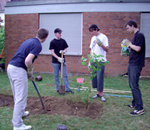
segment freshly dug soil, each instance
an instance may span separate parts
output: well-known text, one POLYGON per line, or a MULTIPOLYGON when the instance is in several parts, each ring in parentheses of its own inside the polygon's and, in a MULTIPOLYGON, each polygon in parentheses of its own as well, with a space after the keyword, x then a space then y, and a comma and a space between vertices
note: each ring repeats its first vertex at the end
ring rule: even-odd
MULTIPOLYGON (((82 117, 86 117, 94 119, 102 115, 103 108, 101 102, 97 102, 92 104, 90 104, 89 109, 87 112, 86 105, 81 102, 74 102, 66 100, 62 98, 62 99, 54 97, 47 96, 49 97, 42 97, 43 102, 44 104, 45 110, 43 110, 39 97, 28 97, 27 101, 27 105, 26 110, 30 111, 30 114, 43 114, 56 115, 54 114, 62 115, 75 116, 82 117)), ((4 95, 0 95, 0 107, 4 106, 8 107, 13 108, 14 103, 13 98, 13 96, 4 95)))

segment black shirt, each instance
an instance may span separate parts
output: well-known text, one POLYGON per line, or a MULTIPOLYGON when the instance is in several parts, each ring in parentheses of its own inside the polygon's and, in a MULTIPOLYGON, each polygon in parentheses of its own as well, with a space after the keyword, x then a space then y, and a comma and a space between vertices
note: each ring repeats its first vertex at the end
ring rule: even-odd
POLYGON ((140 46, 141 48, 142 49, 138 52, 134 51, 136 50, 131 49, 129 56, 129 64, 131 65, 138 66, 142 67, 145 66, 145 39, 144 34, 139 31, 137 31, 134 36, 132 42, 133 45, 140 46))
MULTIPOLYGON (((68 45, 64 39, 60 38, 59 40, 57 39, 53 39, 50 43, 49 50, 50 50, 54 49, 55 54, 60 57, 61 57, 61 56, 60 52, 59 54, 60 50, 64 50, 64 49, 68 48, 68 45)), ((52 63, 60 63, 53 55, 52 57, 52 63)), ((65 57, 63 54, 64 61, 65 63, 65 57)))

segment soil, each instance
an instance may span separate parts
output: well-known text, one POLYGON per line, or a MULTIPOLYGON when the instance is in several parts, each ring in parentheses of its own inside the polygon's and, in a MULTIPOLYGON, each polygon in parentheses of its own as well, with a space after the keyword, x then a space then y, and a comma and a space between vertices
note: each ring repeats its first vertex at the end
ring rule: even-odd
MULTIPOLYGON (((61 115, 76 116, 81 117, 85 117, 94 119, 102 115, 103 107, 101 102, 98 102, 90 104, 89 107, 88 112, 86 108, 87 106, 87 105, 81 102, 74 102, 63 99, 47 96, 49 97, 42 97, 42 99, 44 106, 45 109, 43 109, 43 108, 40 101, 39 97, 28 97, 27 101, 27 105, 26 110, 30 111, 30 114, 43 114, 54 115, 56 114, 61 115)), ((13 109, 14 102, 13 100, 13 96, 4 95, 0 95, 0 107, 5 106, 13 109)))

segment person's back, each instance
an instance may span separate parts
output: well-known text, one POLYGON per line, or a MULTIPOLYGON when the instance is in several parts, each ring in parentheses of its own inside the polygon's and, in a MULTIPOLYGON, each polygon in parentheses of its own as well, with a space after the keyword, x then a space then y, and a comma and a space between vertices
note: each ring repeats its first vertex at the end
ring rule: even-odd
POLYGON ((19 48, 18 49, 16 53, 9 63, 10 64, 18 67, 22 67, 23 69, 27 70, 27 68, 24 61, 25 61, 25 59, 28 55, 30 53, 34 54, 36 56, 36 58, 41 51, 42 50, 42 46, 40 42, 37 38, 32 38, 30 39, 29 39, 23 42, 19 48))

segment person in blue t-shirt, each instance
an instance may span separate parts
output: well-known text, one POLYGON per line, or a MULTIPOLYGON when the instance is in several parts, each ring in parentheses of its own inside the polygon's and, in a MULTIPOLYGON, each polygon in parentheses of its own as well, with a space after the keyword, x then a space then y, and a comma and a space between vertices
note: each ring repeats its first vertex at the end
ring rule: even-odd
POLYGON ((141 115, 145 113, 145 110, 143 108, 143 104, 141 92, 139 86, 139 79, 142 69, 145 65, 145 38, 143 33, 139 31, 136 21, 132 20, 130 20, 126 23, 125 27, 127 31, 134 34, 134 36, 132 42, 125 42, 124 46, 130 47, 129 59, 128 72, 129 85, 132 91, 133 98, 132 105, 127 105, 127 107, 131 108, 135 108, 135 110, 129 114, 133 116, 141 115))
POLYGON ((38 56, 42 49, 42 47, 41 43, 43 43, 46 39, 49 33, 47 29, 42 28, 40 29, 39 29, 35 38, 27 39, 29 40, 24 41, 18 49, 16 53, 13 57, 9 63, 7 68, 7 72, 10 82, 14 99, 14 106, 12 122, 13 124, 13 130, 24 129, 29 129, 33 128, 24 124, 23 123, 22 117, 26 116, 30 113, 27 111, 25 111, 26 106, 27 102, 28 88, 28 79, 32 81, 34 80, 33 72, 33 68, 32 65, 34 61, 38 56))

